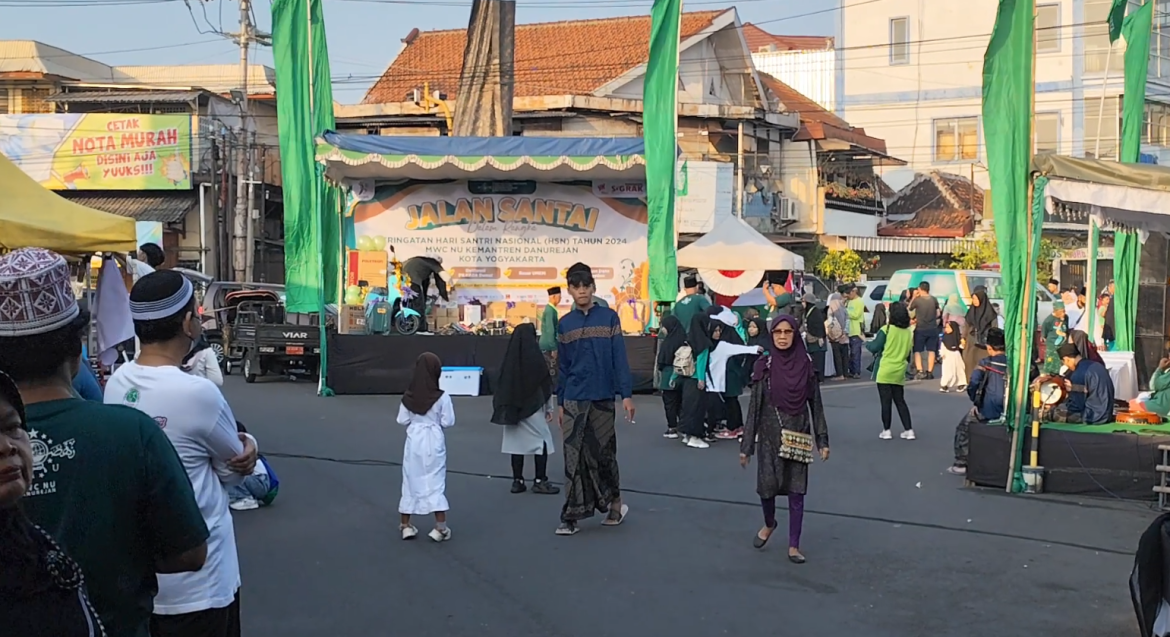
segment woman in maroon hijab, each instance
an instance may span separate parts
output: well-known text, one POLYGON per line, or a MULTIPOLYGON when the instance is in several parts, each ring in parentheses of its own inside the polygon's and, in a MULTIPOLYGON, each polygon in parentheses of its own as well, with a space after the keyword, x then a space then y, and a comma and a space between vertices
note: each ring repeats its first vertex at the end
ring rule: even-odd
POLYGON ((765 523, 753 540, 755 548, 763 548, 776 528, 775 501, 777 495, 787 495, 789 507, 789 560, 800 565, 806 561, 799 548, 809 464, 813 461, 814 445, 824 462, 829 456, 828 432, 815 370, 799 334, 797 319, 783 314, 773 321, 768 355, 759 357, 752 375, 753 385, 739 459, 742 467, 747 467, 752 455, 758 455, 757 491, 761 499, 765 523))

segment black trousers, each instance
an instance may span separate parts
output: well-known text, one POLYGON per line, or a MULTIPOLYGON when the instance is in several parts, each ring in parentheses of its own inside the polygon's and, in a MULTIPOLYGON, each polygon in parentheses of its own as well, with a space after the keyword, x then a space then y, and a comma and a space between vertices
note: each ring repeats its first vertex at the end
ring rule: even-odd
POLYGON ((726 408, 721 394, 706 392, 705 402, 706 416, 706 432, 713 432, 726 422, 726 408))
POLYGON ((730 431, 736 431, 743 428, 744 424, 742 409, 739 397, 735 396, 725 396, 721 396, 723 403, 723 410, 726 420, 726 428, 730 431))
POLYGON ((212 609, 177 615, 152 615, 150 622, 150 637, 241 637, 240 612, 240 598, 238 590, 232 604, 224 608, 212 609))
MULTIPOLYGON (((542 453, 534 456, 535 472, 535 479, 541 481, 548 481, 547 471, 548 459, 548 455, 547 444, 542 448, 542 453)), ((525 455, 521 455, 511 454, 511 461, 512 472, 514 480, 523 480, 525 455)))
POLYGON ((683 403, 683 390, 681 389, 663 390, 661 391, 668 430, 677 430, 679 426, 679 421, 683 403))
POLYGON ((849 344, 833 342, 831 345, 834 358, 835 376, 847 376, 849 363, 849 344))
POLYGON ((912 430, 910 413, 904 397, 904 386, 897 384, 888 384, 878 383, 877 387, 881 405, 881 412, 883 428, 889 431, 892 421, 892 406, 896 406, 904 430, 912 430))
POLYGON ((682 399, 679 429, 680 433, 687 435, 701 438, 706 436, 706 430, 705 421, 707 413, 706 392, 698 388, 698 381, 693 378, 682 378, 678 380, 682 386, 682 399))

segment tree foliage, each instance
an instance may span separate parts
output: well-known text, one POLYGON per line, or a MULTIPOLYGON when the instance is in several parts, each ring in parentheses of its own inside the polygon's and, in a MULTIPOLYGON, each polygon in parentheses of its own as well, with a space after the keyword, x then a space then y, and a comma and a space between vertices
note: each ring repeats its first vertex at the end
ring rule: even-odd
POLYGON ((820 254, 815 266, 815 271, 823 278, 844 282, 851 282, 859 280, 867 264, 858 253, 850 249, 843 250, 827 250, 820 254))
MULTIPOLYGON (((988 240, 976 240, 963 242, 951 252, 950 268, 971 270, 982 269, 999 263, 999 256, 995 238, 988 240)), ((1052 262, 1060 253, 1060 247, 1050 239, 1042 238, 1036 260, 1037 270, 1042 273, 1048 272, 1051 268, 1052 262)))

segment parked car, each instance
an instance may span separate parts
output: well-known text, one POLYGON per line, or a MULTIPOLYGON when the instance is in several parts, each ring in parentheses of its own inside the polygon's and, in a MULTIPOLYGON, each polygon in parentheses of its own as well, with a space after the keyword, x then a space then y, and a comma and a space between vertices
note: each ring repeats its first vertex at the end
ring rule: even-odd
MULTIPOLYGON (((944 308, 949 303, 956 302, 964 315, 971 303, 971 291, 980 286, 986 288, 988 297, 991 302, 1000 306, 1001 312, 1004 307, 1002 279, 999 272, 975 270, 910 269, 897 271, 890 279, 886 287, 883 299, 887 303, 898 299, 902 292, 909 288, 916 288, 923 280, 930 284, 930 291, 944 308)), ((1036 325, 1042 323, 1052 312, 1054 297, 1042 286, 1037 282, 1035 289, 1036 325)))

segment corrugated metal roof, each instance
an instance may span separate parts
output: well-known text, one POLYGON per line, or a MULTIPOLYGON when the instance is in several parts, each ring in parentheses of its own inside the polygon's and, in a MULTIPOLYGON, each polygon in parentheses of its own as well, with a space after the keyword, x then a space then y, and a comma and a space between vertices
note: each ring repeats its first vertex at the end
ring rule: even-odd
MULTIPOLYGON (((227 93, 240 87, 240 74, 238 65, 219 64, 221 65, 168 65, 120 66, 114 67, 115 71, 128 77, 131 83, 149 86, 170 87, 198 87, 217 93, 227 93)), ((264 65, 250 65, 248 74, 249 94, 256 95, 275 94, 275 70, 264 65)))
POLYGON ((849 236, 844 237, 849 248, 855 251, 884 253, 941 254, 950 254, 965 241, 960 239, 925 238, 917 237, 857 237, 849 236))
POLYGON ((92 208, 139 221, 174 223, 181 221, 197 204, 197 195, 192 191, 160 192, 129 192, 57 191, 60 195, 76 203, 92 208))
POLYGON ((12 73, 29 72, 62 77, 80 81, 109 83, 123 81, 127 79, 112 67, 83 56, 33 40, 0 40, 0 73, 12 73))
POLYGON ((78 92, 58 93, 49 97, 48 100, 58 103, 115 103, 119 104, 132 103, 188 103, 198 98, 204 92, 200 91, 82 91, 78 92))

